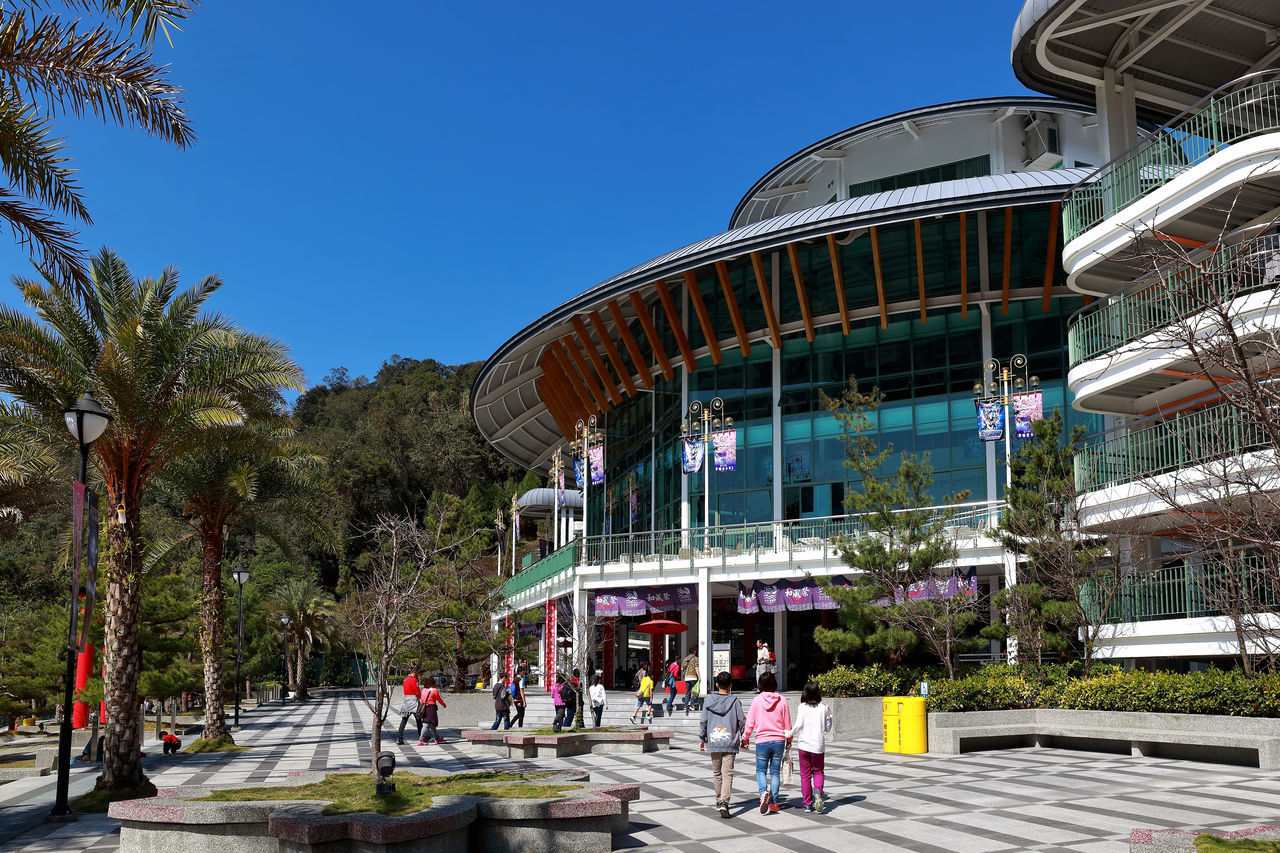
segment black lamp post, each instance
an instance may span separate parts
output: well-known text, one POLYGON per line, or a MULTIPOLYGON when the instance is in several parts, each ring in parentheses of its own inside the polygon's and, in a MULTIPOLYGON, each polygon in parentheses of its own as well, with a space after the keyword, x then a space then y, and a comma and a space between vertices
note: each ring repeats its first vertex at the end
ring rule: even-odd
POLYGON ((288 627, 291 621, 290 617, 287 614, 280 617, 281 624, 284 626, 284 634, 283 638, 284 650, 283 660, 284 664, 284 676, 282 690, 282 703, 288 699, 289 688, 288 632, 288 627))
POLYGON ((234 724, 235 728, 239 729, 239 717, 241 697, 240 667, 242 659, 243 629, 243 586, 250 578, 250 574, 241 561, 231 575, 237 584, 238 592, 238 631, 235 684, 235 701, 234 724))
MULTIPOLYGON (((68 801, 69 774, 71 754, 72 714, 77 646, 76 638, 79 596, 80 590, 73 587, 70 591, 71 595, 68 642, 66 651, 67 661, 64 690, 63 716, 59 736, 58 771, 55 802, 51 812, 52 817, 61 817, 71 814, 68 801)), ((66 426, 79 444, 78 483, 86 484, 89 448, 104 432, 111 418, 94 398, 87 392, 63 413, 66 426)))

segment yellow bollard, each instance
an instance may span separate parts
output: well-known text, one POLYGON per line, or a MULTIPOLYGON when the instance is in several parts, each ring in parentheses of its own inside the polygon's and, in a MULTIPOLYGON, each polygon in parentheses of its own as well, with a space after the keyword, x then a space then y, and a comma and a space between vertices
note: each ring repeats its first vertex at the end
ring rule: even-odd
POLYGON ((926 700, 922 697, 896 697, 897 715, 899 727, 899 747, 896 751, 905 754, 918 754, 927 752, 927 731, 926 700))
POLYGON ((883 751, 887 753, 897 753, 902 751, 900 746, 901 736, 901 721, 899 713, 899 697, 884 697, 882 701, 883 735, 883 751))

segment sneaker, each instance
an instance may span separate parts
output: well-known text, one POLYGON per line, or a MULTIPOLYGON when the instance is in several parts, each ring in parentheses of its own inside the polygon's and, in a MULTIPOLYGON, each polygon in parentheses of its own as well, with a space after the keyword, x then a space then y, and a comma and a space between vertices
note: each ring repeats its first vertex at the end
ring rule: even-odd
POLYGON ((822 813, 824 806, 824 798, 822 790, 819 790, 814 792, 813 810, 818 813, 822 813))
POLYGON ((434 742, 436 744, 442 744, 444 743, 444 739, 442 738, 436 738, 434 742))
POLYGON ((427 744, 424 740, 420 740, 415 744, 418 746, 423 746, 427 744))
POLYGON ((815 810, 813 806, 805 805, 802 811, 807 814, 811 813, 815 810))
POLYGON ((761 814, 767 814, 770 809, 769 795, 763 792, 760 796, 760 805, 759 810, 761 814))
POLYGON ((396 744, 399 745, 405 745, 405 741, 402 739, 397 739, 396 744))
POLYGON ((769 813, 775 813, 780 812, 780 806, 776 803, 770 801, 768 808, 769 813))
POLYGON ((719 806, 719 811, 721 818, 726 819, 730 818, 730 814, 727 803, 720 803, 719 806))

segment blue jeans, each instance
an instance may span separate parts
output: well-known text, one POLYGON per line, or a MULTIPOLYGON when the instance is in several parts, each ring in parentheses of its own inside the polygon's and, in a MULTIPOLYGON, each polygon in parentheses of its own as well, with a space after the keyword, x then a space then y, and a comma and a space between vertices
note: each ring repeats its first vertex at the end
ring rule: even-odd
POLYGON ((497 730, 501 724, 505 723, 504 730, 509 730, 511 726, 510 711, 509 710, 497 711, 495 713, 495 720, 490 730, 497 730))
POLYGON ((677 695, 677 689, 674 682, 667 685, 668 697, 666 704, 666 711, 667 717, 671 715, 677 695))
POLYGON ((766 781, 771 800, 776 800, 780 785, 780 775, 781 761, 785 748, 785 741, 756 742, 756 777, 758 788, 758 793, 762 794, 766 792, 766 781))

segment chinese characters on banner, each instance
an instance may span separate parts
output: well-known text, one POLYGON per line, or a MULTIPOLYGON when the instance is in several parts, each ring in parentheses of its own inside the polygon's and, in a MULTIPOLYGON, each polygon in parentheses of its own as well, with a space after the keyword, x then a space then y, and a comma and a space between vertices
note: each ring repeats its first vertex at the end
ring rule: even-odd
POLYGON ((697 473, 701 470, 705 449, 703 442, 699 439, 683 439, 681 443, 681 453, 682 469, 685 474, 697 473))
POLYGON ((604 447, 602 443, 589 448, 588 452, 590 461, 591 485, 601 485, 604 481, 604 447))
POLYGON ((1004 438, 1004 421, 1005 413, 1001 399, 997 398, 975 399, 978 432, 979 438, 983 441, 998 441, 1004 438))
POLYGON ((1043 405, 1042 392, 1038 390, 1013 395, 1013 405, 1015 432, 1015 436, 1019 438, 1028 438, 1032 436, 1032 423, 1039 420, 1043 419, 1043 405))
POLYGON ((544 628, 544 662, 543 679, 545 688, 548 693, 554 681, 557 664, 557 607, 555 599, 547 601, 544 628))
POLYGON ((515 671, 515 628, 511 615, 505 616, 505 624, 507 632, 506 649, 504 665, 506 675, 510 683, 514 681, 515 671))
POLYGON ((731 472, 735 470, 736 464, 736 430, 726 430, 713 434, 714 459, 714 470, 718 472, 731 472))

